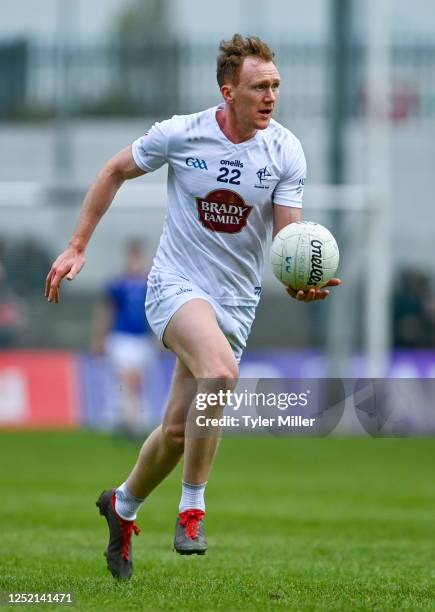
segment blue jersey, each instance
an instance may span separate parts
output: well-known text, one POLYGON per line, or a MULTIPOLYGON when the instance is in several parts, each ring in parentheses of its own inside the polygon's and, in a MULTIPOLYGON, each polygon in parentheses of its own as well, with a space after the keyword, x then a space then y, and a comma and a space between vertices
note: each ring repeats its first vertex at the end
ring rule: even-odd
POLYGON ((150 333, 150 327, 145 315, 145 300, 147 288, 146 281, 146 277, 135 275, 125 275, 114 280, 107 286, 105 294, 113 309, 113 323, 110 331, 130 334, 138 336, 142 335, 146 335, 150 333))

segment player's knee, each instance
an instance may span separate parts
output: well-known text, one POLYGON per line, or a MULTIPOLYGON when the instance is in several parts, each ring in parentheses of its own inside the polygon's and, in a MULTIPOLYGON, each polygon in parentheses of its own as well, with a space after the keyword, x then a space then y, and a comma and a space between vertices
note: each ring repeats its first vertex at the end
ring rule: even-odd
POLYGON ((162 424, 162 433, 165 445, 175 451, 182 453, 184 449, 184 441, 185 437, 184 424, 162 424))
POLYGON ((204 369, 204 375, 200 377, 203 379, 203 385, 216 389, 224 389, 233 390, 236 384, 239 374, 239 369, 237 363, 229 361, 228 362, 217 361, 217 362, 208 364, 204 369))

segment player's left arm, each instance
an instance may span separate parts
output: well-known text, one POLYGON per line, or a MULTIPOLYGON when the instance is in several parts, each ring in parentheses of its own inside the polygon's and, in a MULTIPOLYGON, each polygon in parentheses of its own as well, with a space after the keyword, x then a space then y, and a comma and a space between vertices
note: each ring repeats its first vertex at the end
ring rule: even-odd
MULTIPOLYGON (((302 220, 302 208, 298 207, 285 206, 274 204, 273 207, 273 237, 288 224, 302 220)), ((323 288, 310 289, 309 291, 298 290, 288 287, 287 292, 289 295, 299 301, 310 302, 317 300, 325 299, 330 293, 329 289, 323 288)), ((341 284, 341 280, 337 278, 331 278, 325 287, 337 286, 341 284)))
POLYGON ((302 209, 299 207, 293 207, 274 204, 273 207, 273 239, 279 231, 291 223, 298 222, 302 220, 302 209))

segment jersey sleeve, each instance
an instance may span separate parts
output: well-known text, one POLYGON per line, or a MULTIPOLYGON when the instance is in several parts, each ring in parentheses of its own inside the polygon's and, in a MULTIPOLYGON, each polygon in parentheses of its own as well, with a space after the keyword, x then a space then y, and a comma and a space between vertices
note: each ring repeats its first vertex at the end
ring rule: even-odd
POLYGON ((300 142, 297 140, 290 155, 290 166, 286 173, 279 182, 274 190, 273 199, 274 204, 298 208, 302 208, 303 193, 304 189, 307 168, 305 156, 300 142))
POLYGON ((132 153, 137 166, 146 172, 151 172, 159 168, 168 161, 168 155, 169 141, 171 133, 171 119, 160 122, 156 122, 148 132, 133 142, 132 147, 132 153))

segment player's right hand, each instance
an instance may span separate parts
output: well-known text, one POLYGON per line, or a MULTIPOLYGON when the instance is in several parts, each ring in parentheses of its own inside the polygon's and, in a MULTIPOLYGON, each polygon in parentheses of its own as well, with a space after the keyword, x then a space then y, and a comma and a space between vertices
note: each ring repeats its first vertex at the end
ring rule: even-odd
POLYGON ((45 286, 45 296, 49 302, 58 303, 60 298, 60 284, 65 276, 68 280, 73 280, 83 267, 85 262, 83 252, 71 247, 62 252, 58 257, 53 264, 47 276, 45 286))

